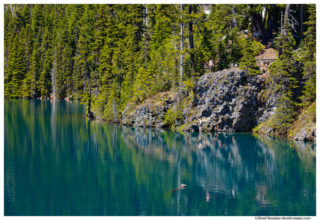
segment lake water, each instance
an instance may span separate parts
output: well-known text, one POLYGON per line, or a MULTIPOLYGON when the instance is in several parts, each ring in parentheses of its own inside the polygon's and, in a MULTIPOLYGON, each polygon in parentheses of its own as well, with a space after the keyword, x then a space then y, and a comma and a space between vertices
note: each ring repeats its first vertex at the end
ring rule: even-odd
POLYGON ((286 139, 242 133, 205 133, 201 135, 194 133, 174 132, 163 129, 152 129, 125 127, 84 118, 85 107, 76 101, 4 100, 4 160, 4 215, 52 215, 56 216, 65 215, 123 215, 127 216, 144 215, 162 216, 167 215, 236 216, 249 215, 316 216, 316 146, 305 143, 299 144, 286 139), (176 189, 182 183, 187 184, 187 189, 176 189))

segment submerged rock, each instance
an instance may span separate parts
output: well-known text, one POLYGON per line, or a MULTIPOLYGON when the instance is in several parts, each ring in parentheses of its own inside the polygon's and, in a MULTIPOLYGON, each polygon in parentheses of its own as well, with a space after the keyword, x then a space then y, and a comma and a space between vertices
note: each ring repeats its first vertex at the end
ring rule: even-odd
POLYGON ((186 188, 188 186, 185 184, 181 184, 180 187, 182 189, 186 188))

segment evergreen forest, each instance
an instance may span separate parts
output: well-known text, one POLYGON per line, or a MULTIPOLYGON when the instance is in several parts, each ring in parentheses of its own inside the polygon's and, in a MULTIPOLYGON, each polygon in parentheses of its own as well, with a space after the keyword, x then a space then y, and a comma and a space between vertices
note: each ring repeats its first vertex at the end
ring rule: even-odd
MULTIPOLYGON (((268 122, 273 128, 284 134, 301 111, 313 106, 315 112, 316 89, 316 4, 219 4, 215 5, 185 4, 75 4, 4 4, 4 94, 6 98, 76 99, 87 105, 87 113, 108 121, 119 118, 124 111, 128 103, 140 104, 159 93, 183 88, 192 95, 193 89, 200 77, 209 72, 208 65, 210 59, 214 61, 213 72, 234 67, 238 67, 249 75, 262 74, 254 58, 264 50, 271 47, 278 52, 277 60, 269 67, 267 81, 269 92, 276 92, 281 95, 277 99, 278 106, 273 116, 268 122)), ((170 120, 179 117, 179 112, 168 112, 165 119, 170 120)))

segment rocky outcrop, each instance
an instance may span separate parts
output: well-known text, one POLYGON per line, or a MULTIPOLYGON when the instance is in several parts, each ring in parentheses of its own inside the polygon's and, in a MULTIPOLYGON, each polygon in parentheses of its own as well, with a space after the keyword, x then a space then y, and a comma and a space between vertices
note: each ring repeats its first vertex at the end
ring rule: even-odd
MULTIPOLYGON (((238 131, 249 131, 261 121, 268 119, 268 113, 272 112, 273 102, 267 109, 266 104, 268 100, 264 90, 265 87, 263 75, 249 76, 243 71, 238 69, 230 69, 206 74, 201 77, 194 89, 194 97, 183 110, 181 120, 176 120, 174 127, 183 127, 183 130, 194 131, 198 131, 198 119, 203 116, 206 121, 203 129, 207 131, 229 132, 238 131)), ((127 107, 122 115, 122 124, 140 127, 163 127, 164 116, 168 109, 176 107, 178 102, 178 95, 171 93, 163 93, 155 98, 135 107, 134 110, 129 111, 130 106, 127 107)), ((180 100, 185 99, 189 95, 181 93, 179 96, 180 100)))
MULTIPOLYGON (((181 117, 177 117, 170 125, 180 130, 195 131, 199 131, 198 118, 204 118, 203 131, 225 132, 250 131, 257 126, 255 130, 259 133, 268 134, 274 133, 274 130, 268 125, 268 121, 275 111, 277 107, 277 102, 280 94, 273 93, 264 85, 268 74, 249 76, 243 71, 235 68, 206 74, 201 77, 193 89, 194 95, 189 95, 184 88, 180 88, 179 91, 175 91, 160 93, 154 97, 137 106, 133 103, 129 103, 122 115, 122 124, 137 127, 155 127, 159 128, 167 126, 164 119, 168 111, 172 114, 179 109, 181 117)), ((311 140, 315 141, 316 137, 315 112, 315 103, 300 115, 298 120, 294 123, 290 129, 289 136, 296 141, 306 141, 311 140)))
POLYGON ((310 135, 307 131, 306 128, 302 128, 296 135, 294 138, 295 141, 309 141, 314 139, 315 134, 314 129, 312 133, 310 131, 310 135))
POLYGON ((296 141, 312 141, 316 142, 316 104, 315 102, 306 109, 302 111, 298 118, 294 122, 291 127, 289 137, 293 138, 296 141))
POLYGON ((193 102, 193 106, 188 106, 184 111, 184 123, 189 124, 185 130, 194 131, 198 130, 197 121, 198 118, 203 117, 208 122, 204 122, 204 130, 211 131, 225 132, 242 131, 249 131, 256 126, 260 117, 265 109, 264 90, 264 79, 261 75, 253 76, 248 76, 244 71, 236 69, 230 69, 204 75, 199 80, 196 87, 196 97, 193 102), (193 111, 193 114, 188 114, 193 111))
POLYGON ((168 92, 165 93, 161 93, 159 94, 151 100, 147 100, 142 104, 135 107, 133 103, 129 103, 126 107, 122 115, 122 124, 125 125, 140 127, 155 127, 160 128, 165 126, 163 122, 164 118, 164 114, 166 113, 168 109, 177 104, 177 96, 168 92))

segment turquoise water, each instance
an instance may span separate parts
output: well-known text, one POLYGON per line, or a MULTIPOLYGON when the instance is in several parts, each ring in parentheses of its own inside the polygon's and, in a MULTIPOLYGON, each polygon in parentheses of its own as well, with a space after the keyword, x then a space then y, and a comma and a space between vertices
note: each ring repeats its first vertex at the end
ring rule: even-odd
POLYGON ((84 118, 85 107, 76 101, 5 100, 4 131, 5 142, 4 157, 4 215, 95 215, 123 215, 127 216, 144 215, 193 215, 232 216, 253 215, 312 216, 316 215, 316 150, 314 145, 304 143, 300 144, 285 139, 241 133, 209 133, 205 134, 176 132, 162 129, 151 129, 124 127, 84 118), (187 184, 187 189, 175 189, 182 183, 187 184))

